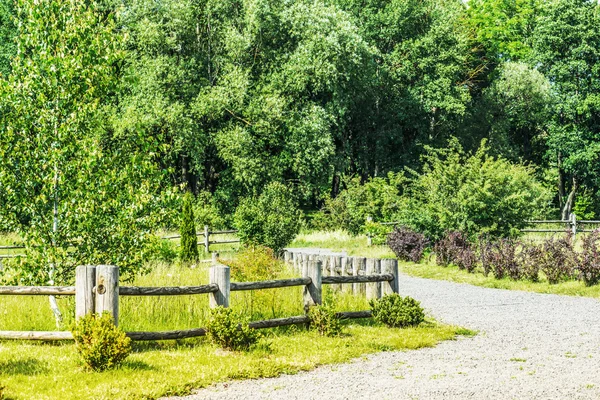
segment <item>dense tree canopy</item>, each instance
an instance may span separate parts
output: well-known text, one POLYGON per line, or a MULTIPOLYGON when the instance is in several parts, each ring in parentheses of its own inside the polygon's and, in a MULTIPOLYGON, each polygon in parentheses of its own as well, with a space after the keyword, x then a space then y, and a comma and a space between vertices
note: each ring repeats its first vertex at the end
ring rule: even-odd
POLYGON ((231 225, 235 208, 246 199, 258 198, 268 185, 277 182, 287 186, 304 210, 330 205, 345 188, 369 194, 368 182, 409 169, 423 173, 425 148, 444 148, 453 136, 467 152, 476 150, 485 138, 489 157, 530 165, 527 170, 555 194, 550 209, 568 214, 575 206, 592 216, 598 213, 600 194, 600 9, 597 1, 585 0, 325 0, 124 0, 80 1, 61 24, 81 31, 52 34, 53 22, 41 23, 34 37, 26 32, 30 20, 52 15, 59 4, 48 0, 0 0, 0 79, 2 83, 3 177, 0 199, 13 214, 4 216, 4 230, 35 223, 38 214, 50 225, 55 198, 60 198, 59 206, 78 200, 56 195, 54 165, 59 165, 59 176, 88 176, 101 167, 110 172, 108 165, 123 165, 110 179, 142 185, 132 193, 151 195, 177 188, 195 193, 223 225, 231 225), (31 165, 47 186, 30 188, 16 178, 31 165), (23 208, 30 190, 46 202, 43 209, 23 208), (27 143, 18 133, 26 132, 39 140, 27 143), (67 57, 47 58, 62 47, 67 57), (90 26, 87 21, 90 12, 98 16, 90 26), (114 43, 116 58, 106 52, 114 43), (100 40, 106 29, 112 37, 100 40), (22 148, 22 156, 8 151, 22 148), (356 188, 367 181, 367 189, 356 188))

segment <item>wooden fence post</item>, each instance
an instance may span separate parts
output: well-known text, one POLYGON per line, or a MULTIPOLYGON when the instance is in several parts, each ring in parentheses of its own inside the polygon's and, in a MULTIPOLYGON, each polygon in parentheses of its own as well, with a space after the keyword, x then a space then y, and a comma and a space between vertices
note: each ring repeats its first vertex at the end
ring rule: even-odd
POLYGON ((75 296, 76 310, 76 320, 84 316, 95 312, 94 295, 94 289, 96 277, 96 266, 87 265, 76 266, 76 292, 75 296))
POLYGON ((119 270, 117 266, 107 265, 100 265, 95 268, 96 272, 95 283, 95 312, 99 314, 106 312, 110 313, 114 320, 114 324, 118 326, 119 308, 119 270))
POLYGON ((204 228, 204 245, 206 253, 209 253, 209 248, 210 244, 209 239, 209 229, 208 225, 205 225, 204 228))
MULTIPOLYGON (((380 282, 371 282, 366 284, 366 294, 367 300, 377 299, 377 298, 381 297, 381 290, 380 282)), ((368 258, 366 261, 366 275, 372 275, 380 273, 380 259, 368 258)))
MULTIPOLYGON (((340 258, 341 276, 349 276, 352 274, 351 269, 352 268, 351 261, 348 257, 344 256, 340 258)), ((344 293, 352 293, 353 289, 353 284, 342 284, 340 289, 344 293)))
POLYGON ((311 260, 308 264, 307 272, 302 276, 311 278, 311 283, 305 286, 303 294, 305 312, 308 313, 310 307, 322 304, 322 262, 319 260, 311 260))
POLYGON ((570 216, 572 233, 573 235, 573 242, 575 242, 577 231, 577 224, 576 215, 575 213, 571 213, 570 216))
POLYGON ((382 282, 382 295, 392 294, 395 293, 399 293, 398 270, 398 259, 381 259, 381 270, 382 274, 390 274, 394 276, 394 280, 387 282, 382 282))
MULTIPOLYGON (((353 276, 359 276, 360 271, 366 271, 366 258, 362 257, 352 257, 352 268, 353 276)), ((365 283, 353 283, 353 291, 355 295, 360 294, 365 292, 365 283)))
POLYGON ((219 307, 217 306, 229 307, 230 293, 230 268, 227 266, 221 264, 212 266, 209 270, 209 283, 218 285, 218 292, 212 292, 209 296, 209 304, 211 308, 219 307))
POLYGON ((284 250, 283 257, 284 261, 286 265, 289 265, 291 260, 291 255, 290 251, 286 250, 284 250))

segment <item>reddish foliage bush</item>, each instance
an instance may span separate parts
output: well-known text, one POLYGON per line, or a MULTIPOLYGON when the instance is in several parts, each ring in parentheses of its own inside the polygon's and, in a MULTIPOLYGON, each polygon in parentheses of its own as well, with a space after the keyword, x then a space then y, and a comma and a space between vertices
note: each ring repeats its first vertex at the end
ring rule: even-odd
POLYGON ((557 239, 553 237, 545 240, 541 245, 542 251, 538 252, 538 259, 532 259, 532 262, 536 262, 540 269, 546 276, 550 284, 555 284, 573 275, 577 260, 577 255, 574 250, 571 233, 565 236, 557 239))
POLYGON ((584 282, 586 286, 590 286, 596 284, 600 281, 600 230, 596 230, 584 238, 582 244, 582 251, 579 257, 577 269, 579 273, 579 278, 584 282))
POLYGON ((387 238, 387 244, 400 260, 407 261, 411 261, 416 263, 420 261, 423 255, 423 253, 429 244, 429 240, 422 234, 416 232, 406 227, 399 227, 389 234, 387 238))
POLYGON ((517 251, 518 243, 511 239, 501 239, 491 244, 487 249, 486 260, 488 267, 497 279, 501 279, 508 274, 513 280, 518 280, 521 274, 517 257, 517 251))
POLYGON ((530 242, 522 245, 521 251, 519 255, 519 262, 521 270, 521 274, 522 278, 535 282, 539 281, 539 274, 540 268, 538 261, 543 255, 543 248, 530 242))

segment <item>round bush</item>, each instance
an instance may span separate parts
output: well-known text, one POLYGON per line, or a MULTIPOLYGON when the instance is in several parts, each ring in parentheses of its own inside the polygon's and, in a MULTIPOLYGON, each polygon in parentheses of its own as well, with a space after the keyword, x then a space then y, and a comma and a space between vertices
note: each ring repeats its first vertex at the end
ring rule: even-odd
POLYGON ((121 364, 124 359, 128 356, 131 350, 131 341, 121 329, 114 325, 112 315, 105 313, 102 315, 92 314, 84 316, 77 321, 73 327, 72 332, 76 347, 86 367, 94 371, 101 371, 113 368, 121 364))
POLYGON ((370 301, 373 315, 376 321, 386 324, 389 327, 403 327, 416 326, 423 322, 425 317, 423 309, 418 301, 410 297, 403 297, 397 294, 385 295, 380 299, 370 301))
POLYGON ((260 339, 261 335, 258 331, 249 327, 247 320, 243 318, 231 308, 218 307, 210 310, 210 318, 207 323, 206 329, 206 333, 211 342, 225 349, 237 351, 242 350, 247 350, 260 339))
POLYGON ((282 183, 274 182, 269 184, 258 198, 249 198, 242 201, 236 210, 234 218, 235 225, 238 230, 238 234, 242 243, 249 245, 262 245, 270 248, 277 252, 291 242, 299 231, 301 214, 294 200, 292 191, 282 183))

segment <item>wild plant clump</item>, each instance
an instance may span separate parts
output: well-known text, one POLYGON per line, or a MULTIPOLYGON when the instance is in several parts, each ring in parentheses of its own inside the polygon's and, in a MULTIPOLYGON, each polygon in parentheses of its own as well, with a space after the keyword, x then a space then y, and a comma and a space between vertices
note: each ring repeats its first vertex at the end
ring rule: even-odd
POLYGON ((206 328, 206 333, 209 339, 215 344, 224 349, 236 351, 246 351, 260 339, 261 335, 258 331, 249 327, 247 321, 231 308, 218 307, 210 310, 210 316, 206 328))
POLYGON ((539 259, 535 260, 539 266, 541 271, 545 274, 550 284, 555 284, 573 275, 577 260, 577 256, 573 246, 572 235, 569 235, 557 239, 551 238, 544 241, 541 246, 543 251, 540 254, 539 259))
POLYGON ((492 243, 486 250, 486 263, 496 279, 501 279, 507 275, 514 280, 518 280, 521 275, 517 253, 518 242, 511 239, 504 238, 492 243))
POLYGON ((423 309, 418 301, 410 297, 403 297, 397 294, 391 294, 383 297, 381 299, 371 300, 370 303, 373 315, 376 321, 383 323, 389 327, 403 327, 416 326, 423 322, 425 317, 423 309))
POLYGON ((342 335, 342 325, 340 319, 336 317, 336 312, 332 306, 326 304, 310 307, 308 314, 310 321, 310 328, 317 331, 322 336, 334 337, 342 335))
POLYGON ((417 263, 421 260, 424 251, 429 244, 429 240, 422 234, 414 231, 406 227, 399 227, 389 234, 387 238, 387 244, 400 260, 407 261, 411 261, 417 263))
POLYGON ((543 253, 544 251, 542 247, 533 243, 524 243, 522 247, 521 251, 519 255, 519 260, 521 271, 521 277, 530 281, 535 282, 539 282, 539 277, 540 267, 538 262, 544 255, 543 253))
POLYGON ((110 314, 104 313, 103 315, 93 314, 87 315, 81 318, 73 325, 72 332, 77 351, 80 355, 85 366, 91 370, 96 371, 102 371, 119 366, 131 352, 131 341, 121 329, 114 325, 114 320, 110 314))
POLYGON ((476 266, 477 259, 474 251, 466 235, 457 231, 446 232, 443 238, 436 243, 434 247, 434 252, 436 255, 436 263, 439 265, 446 266, 452 263, 456 265, 461 269, 465 269, 469 272, 473 272, 476 266))
POLYGON ((577 268, 579 272, 579 278, 584 282, 586 286, 591 286, 598 283, 600 280, 600 231, 596 230, 584 238, 582 244, 582 251, 579 258, 579 262, 577 268))
POLYGON ((243 247, 237 255, 235 259, 228 261, 231 271, 231 278, 237 281, 254 281, 275 279, 284 269, 284 265, 281 260, 277 259, 273 250, 267 247, 257 245, 251 246, 243 247))

